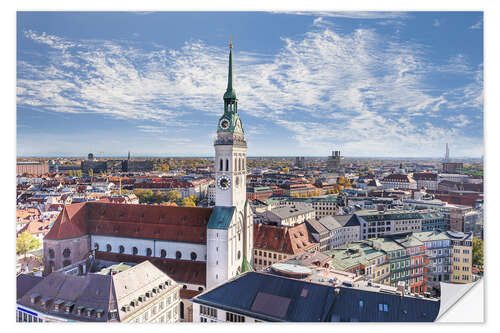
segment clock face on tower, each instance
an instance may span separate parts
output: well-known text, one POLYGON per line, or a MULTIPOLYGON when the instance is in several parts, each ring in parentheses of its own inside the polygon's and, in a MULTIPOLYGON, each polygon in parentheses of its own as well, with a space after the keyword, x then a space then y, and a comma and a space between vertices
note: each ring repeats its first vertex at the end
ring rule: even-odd
POLYGON ((228 120, 226 119, 222 119, 219 124, 220 128, 225 130, 229 128, 230 124, 228 120))
POLYGON ((229 189, 231 185, 231 182, 227 177, 223 176, 218 179, 218 185, 220 189, 225 190, 229 189))

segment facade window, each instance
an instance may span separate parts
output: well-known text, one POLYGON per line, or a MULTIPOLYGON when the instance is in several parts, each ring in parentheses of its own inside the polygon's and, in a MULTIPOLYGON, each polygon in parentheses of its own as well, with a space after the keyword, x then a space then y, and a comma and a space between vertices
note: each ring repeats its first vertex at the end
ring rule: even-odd
POLYGON ((65 248, 63 251, 63 257, 66 258, 70 257, 71 253, 71 250, 69 248, 65 248))
POLYGON ((152 254, 152 249, 151 248, 147 248, 146 250, 146 254, 147 256, 151 256, 152 254))
POLYGON ((125 246, 121 245, 119 247, 119 253, 124 253, 125 251, 124 247, 125 246))
POLYGON ((97 252, 99 249, 99 244, 97 243, 94 244, 94 248, 97 252))
POLYGON ((220 165, 219 170, 222 171, 223 171, 223 161, 224 160, 220 159, 220 165))
POLYGON ((133 247, 132 249, 132 253, 135 255, 139 254, 138 253, 138 251, 137 247, 133 247))
POLYGON ((166 250, 162 249, 160 253, 160 256, 163 258, 167 257, 166 256, 166 250))
POLYGON ((64 261, 63 262, 63 267, 65 267, 71 265, 71 261, 70 260, 66 260, 64 261))
POLYGON ((190 256, 191 258, 191 260, 195 261, 197 258, 197 254, 195 252, 191 252, 190 256))
POLYGON ((112 250, 112 246, 109 244, 107 244, 106 247, 107 252, 111 252, 112 250))
POLYGON ((217 309, 214 308, 201 305, 200 306, 200 315, 202 315, 215 318, 217 317, 217 309))
POLYGON ((49 258, 52 259, 55 257, 55 251, 51 248, 50 247, 48 251, 49 255, 49 258))
POLYGON ((226 312, 226 321, 229 322, 245 322, 245 317, 241 315, 235 314, 230 312, 226 312))
POLYGON ((225 171, 229 171, 229 161, 227 158, 226 161, 225 171))
POLYGON ((182 258, 182 253, 180 251, 176 251, 176 259, 179 260, 182 258))

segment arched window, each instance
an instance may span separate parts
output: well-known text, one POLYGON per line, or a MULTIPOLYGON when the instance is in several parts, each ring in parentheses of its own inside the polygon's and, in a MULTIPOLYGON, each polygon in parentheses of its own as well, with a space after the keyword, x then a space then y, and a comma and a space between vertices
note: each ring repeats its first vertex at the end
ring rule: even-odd
POLYGON ((107 244, 106 247, 107 252, 111 252, 112 250, 112 246, 109 244, 107 244))
POLYGON ((223 171, 223 159, 220 159, 220 165, 219 170, 222 171, 223 171))
POLYGON ((71 250, 69 248, 65 248, 63 251, 63 257, 66 258, 70 257, 71 253, 71 250))
POLYGON ((191 255, 191 260, 195 261, 197 258, 197 254, 195 252, 191 252, 190 257, 191 255))
POLYGON ((55 257, 55 253, 54 249, 50 248, 49 248, 48 252, 49 254, 49 258, 52 259, 55 257))
POLYGON ((182 302, 180 302, 180 319, 184 319, 184 303, 182 302))
POLYGON ((71 265, 71 261, 70 260, 67 260, 63 261, 63 267, 65 267, 69 265, 71 265))
POLYGON ((242 161, 240 157, 238 160, 238 165, 239 163, 238 168, 240 172, 242 169, 242 161))
POLYGON ((160 253, 160 256, 163 258, 167 257, 166 256, 166 250, 162 249, 160 253))
POLYGON ((94 248, 97 252, 99 249, 99 244, 97 243, 94 244, 94 248))
POLYGON ((203 287, 199 287, 198 289, 199 291, 203 291, 203 287))
POLYGON ((146 254, 147 256, 151 256, 152 254, 152 249, 151 248, 147 248, 146 250, 146 254))
POLYGON ((132 250, 133 254, 136 255, 138 254, 138 250, 137 247, 133 247, 132 250))
POLYGON ((229 161, 230 160, 226 159, 226 164, 225 171, 229 171, 229 161))
POLYGON ((234 165, 233 163, 234 167, 234 171, 238 171, 237 168, 237 158, 234 159, 234 165))
POLYGON ((182 258, 182 253, 180 251, 176 251, 176 259, 179 260, 182 258))
POLYGON ((55 265, 54 261, 49 261, 49 273, 53 272, 53 271, 55 267, 55 265))
POLYGON ((119 247, 119 253, 124 253, 125 251, 124 247, 125 246, 121 245, 119 247))
POLYGON ((241 251, 238 251, 238 255, 237 258, 240 259, 241 257, 241 251))

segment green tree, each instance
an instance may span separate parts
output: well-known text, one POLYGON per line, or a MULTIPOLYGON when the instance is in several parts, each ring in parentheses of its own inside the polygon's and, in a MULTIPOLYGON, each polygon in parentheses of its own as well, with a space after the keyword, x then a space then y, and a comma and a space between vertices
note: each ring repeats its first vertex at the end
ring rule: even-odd
POLYGON ((194 201, 189 197, 182 199, 181 205, 185 207, 196 207, 196 205, 194 201))
POLYGON ((142 203, 151 203, 153 198, 153 191, 149 189, 146 190, 140 189, 136 190, 134 190, 134 194, 139 198, 139 202, 142 203))
POLYGON ((473 265, 478 266, 483 266, 484 253, 483 240, 477 239, 479 238, 474 237, 473 240, 473 250, 472 255, 473 265))
POLYGON ((22 233, 17 237, 16 244, 16 253, 18 254, 22 254, 26 259, 26 254, 30 251, 34 250, 40 247, 40 243, 39 240, 32 235, 26 231, 22 233))
POLYGON ((181 193, 177 190, 170 190, 166 195, 166 200, 170 202, 178 202, 182 197, 181 193))

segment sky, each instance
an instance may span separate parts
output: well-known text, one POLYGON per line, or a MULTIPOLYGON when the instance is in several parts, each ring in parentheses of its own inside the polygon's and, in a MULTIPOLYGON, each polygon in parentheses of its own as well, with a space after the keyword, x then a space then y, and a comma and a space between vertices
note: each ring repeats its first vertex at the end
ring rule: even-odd
POLYGON ((126 156, 129 150, 133 156, 214 156, 213 146, 218 120, 223 112, 223 96, 227 83, 228 44, 231 36, 233 43, 233 84, 238 97, 238 108, 248 143, 248 156, 326 156, 339 149, 347 157, 443 157, 448 142, 451 157, 480 157, 484 154, 483 137, 483 12, 51 12, 17 12, 17 156, 84 156, 90 152, 107 156, 126 156))

